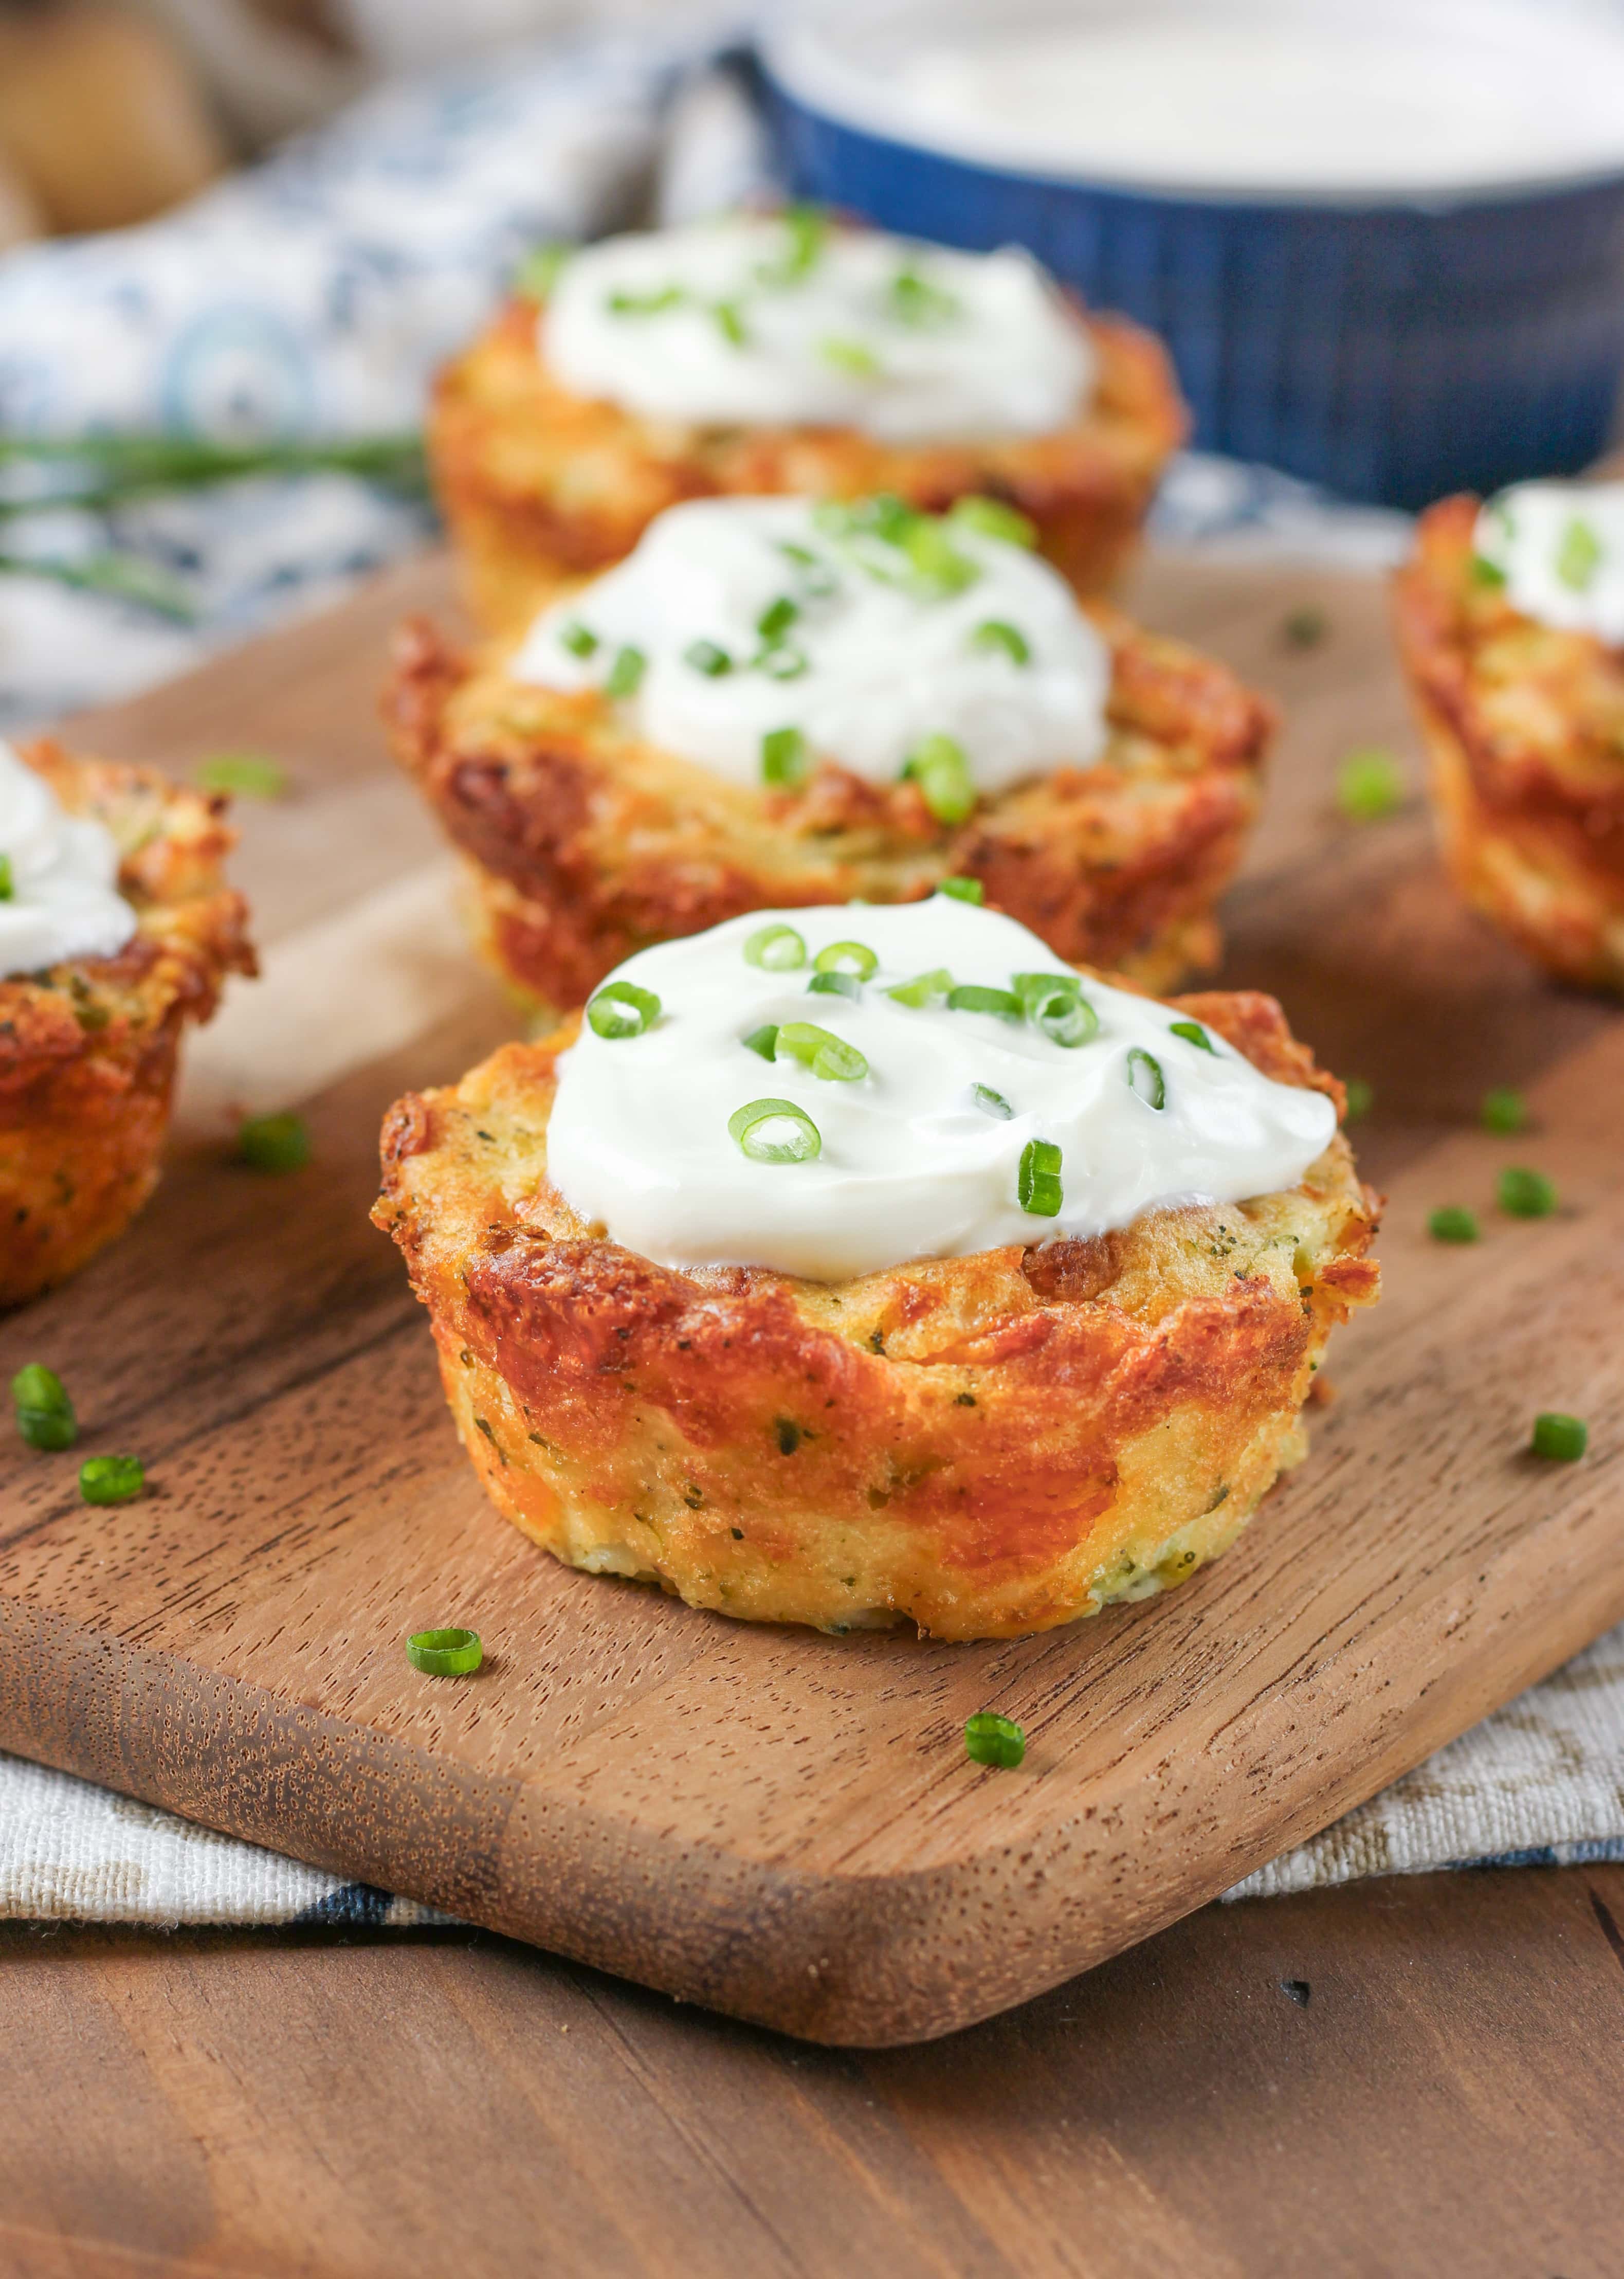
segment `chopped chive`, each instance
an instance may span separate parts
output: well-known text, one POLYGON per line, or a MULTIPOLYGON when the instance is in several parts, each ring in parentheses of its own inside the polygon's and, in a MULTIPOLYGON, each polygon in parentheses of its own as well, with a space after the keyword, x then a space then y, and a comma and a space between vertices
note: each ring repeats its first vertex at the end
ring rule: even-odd
POLYGON ((558 637, 561 644, 566 650, 578 658, 585 659, 594 656, 600 645, 599 637, 579 620, 571 620, 560 628, 558 637))
POLYGON ((1344 1121, 1350 1123, 1362 1121, 1371 1114, 1375 1104, 1375 1087, 1366 1079, 1360 1078, 1349 1078, 1344 1084, 1346 1104, 1344 1121))
POLYGON ((803 593, 808 600, 826 598, 839 591, 839 579, 831 566, 823 561, 813 550, 791 541, 780 541, 778 550, 794 565, 800 576, 803 593))
POLYGON ((1092 1040, 1099 1029, 1098 1015, 1092 1004, 1083 996, 1079 978, 1069 974, 1016 973, 1013 982, 1028 1020, 1052 1041, 1071 1049, 1092 1040))
POLYGON ((1507 574, 1500 565, 1486 556, 1475 554, 1470 567, 1473 582, 1489 590, 1502 590, 1507 583, 1507 574))
POLYGON ((272 800, 281 797, 287 787, 286 771, 274 760, 257 753, 228 751, 211 756, 199 763, 194 771, 195 783, 203 791, 242 797, 272 800))
POLYGON ((899 541, 919 582, 931 597, 946 597, 962 591, 977 582, 983 574, 980 565, 953 545, 947 524, 920 514, 907 526, 899 541))
POLYGON ((1406 788, 1403 772, 1392 753, 1374 746, 1353 751, 1342 761, 1337 778, 1337 801, 1341 812, 1352 821, 1365 822, 1377 821, 1397 811, 1403 804, 1406 788))
POLYGON ((802 204, 785 207, 779 218, 789 242, 780 261, 757 265, 757 280, 769 287, 787 287, 799 281, 808 274, 822 256, 829 228, 826 217, 818 207, 802 204))
POLYGON ((903 771, 904 779, 915 780, 928 812, 938 822, 953 825, 966 819, 975 809, 977 796, 964 749, 955 740, 943 733, 928 735, 909 756, 903 771))
POLYGON ((1478 1219, 1470 1209, 1458 1206, 1447 1206, 1433 1210, 1428 1221, 1429 1232, 1434 1239, 1455 1244, 1470 1244, 1481 1239, 1478 1219))
POLYGON ((878 967, 878 958, 871 948, 861 942, 846 940, 827 944, 813 959, 815 970, 821 974, 840 972, 853 975, 861 981, 870 978, 878 967))
POLYGON ((73 1405, 59 1377, 42 1364, 27 1364, 13 1376, 11 1385, 19 1435, 27 1446, 42 1451, 58 1452, 73 1446, 79 1433, 73 1405))
POLYGON ((711 314, 714 321, 725 340, 734 348, 742 348, 747 345, 749 337, 741 310, 736 301, 724 300, 712 304, 711 314))
POLYGON ((804 652, 792 644, 778 643, 763 648, 752 661, 753 667, 776 680, 787 681, 801 679, 809 669, 809 660, 804 652))
POLYGON ((1024 666, 1030 661, 1030 646, 1020 630, 1007 621, 989 619, 979 625, 971 635, 971 645, 978 649, 1001 650, 1018 666, 1024 666))
POLYGON ((411 1634, 406 1640, 406 1655, 413 1666, 422 1673, 439 1677, 471 1675, 480 1668, 484 1655, 479 1633, 464 1628, 444 1628, 411 1634))
POLYGON ((1480 1105, 1480 1116, 1483 1129, 1502 1137, 1514 1134, 1526 1128, 1528 1119, 1526 1101, 1521 1093, 1509 1088, 1493 1088, 1484 1093, 1480 1105))
POLYGON ((1024 1009, 1020 996, 1012 991, 977 985, 960 985, 948 991, 946 1002, 951 1010, 983 1013, 1015 1021, 1022 1019, 1024 1009))
POLYGON ((1025 1750, 1024 1734, 1020 1724, 996 1713, 982 1710, 967 1719, 964 1730, 966 1753, 971 1761, 984 1766, 1002 1769, 1015 1769, 1022 1763, 1025 1750))
POLYGON ((1281 623, 1281 638, 1288 648, 1298 650, 1311 649, 1321 644, 1329 633, 1329 621, 1323 610, 1314 605, 1307 605, 1291 611, 1281 623))
POLYGON ((1136 1047, 1128 1051, 1126 1066, 1127 1079, 1131 1091, 1153 1110, 1163 1110, 1166 1104, 1166 1088, 1162 1069, 1156 1058, 1142 1048, 1136 1047))
POLYGON ((768 785, 791 788, 802 783, 809 771, 809 757, 802 732, 796 726, 786 726, 764 733, 761 747, 762 779, 768 785))
POLYGON ((770 1063, 776 1057, 776 1049, 779 1032, 776 1024, 767 1024, 758 1028, 741 1040, 746 1047, 770 1063))
POLYGON ((577 249, 572 244, 548 242, 531 249, 519 262, 511 277, 511 290, 530 299, 543 300, 551 293, 562 271, 577 249))
POLYGON ((814 973, 808 984, 808 994, 838 994, 854 1001, 861 1000, 862 985, 854 975, 842 971, 822 971, 814 973))
POLYGON ((1062 1158, 1059 1145, 1034 1138, 1026 1143, 1020 1158, 1017 1179, 1017 1197, 1020 1209, 1032 1216, 1056 1216, 1061 1210, 1063 1198, 1061 1175, 1062 1158))
POLYGON ((757 619, 756 632, 770 645, 776 644, 782 634, 794 623, 801 614, 798 602, 787 595, 780 595, 771 602, 757 619))
POLYGON ((0 852, 0 901, 10 902, 15 898, 14 873, 11 856, 0 852))
POLYGON ((684 652, 685 660, 693 669, 707 677, 716 678, 724 676, 732 671, 732 660, 727 651, 709 640, 700 639, 691 643, 684 652))
POLYGON ((1502 1211, 1517 1217, 1537 1218, 1551 1216, 1558 1207, 1557 1191, 1550 1179, 1539 1171, 1521 1167, 1510 1167, 1501 1171, 1497 1183, 1497 1200, 1502 1211))
POLYGON ((609 295, 606 304, 610 313, 620 316, 645 316, 662 313, 684 303, 687 296, 683 288, 674 284, 644 293, 619 290, 609 295))
POLYGON ((777 1032, 777 1046, 808 1067, 814 1076, 825 1080, 855 1082, 869 1074, 869 1063, 861 1051, 828 1031, 810 1023, 785 1024, 777 1032))
POLYGON ((969 494, 955 501, 951 510, 951 518, 978 533, 1031 550, 1036 547, 1038 534, 1036 525, 1018 510, 1002 501, 979 494, 969 494))
POLYGON ((803 938, 794 928, 780 922, 768 925, 750 934, 742 948, 746 963, 769 971, 792 971, 805 964, 807 953, 803 938))
POLYGON ((657 1018, 662 1009, 660 997, 623 979, 607 983, 586 1004, 586 1019, 594 1034, 607 1040, 617 1040, 644 1034, 657 1018))
POLYGON ((605 692, 611 698, 626 698, 634 694, 640 685, 647 669, 647 657, 639 648, 627 645, 617 651, 605 683, 605 692))
POLYGON ((999 1120, 1012 1120, 1014 1111, 1008 1101, 995 1089, 977 1082, 971 1086, 971 1096, 976 1106, 984 1113, 999 1120))
POLYGON ((1582 593, 1590 587, 1604 555, 1604 549, 1592 526, 1579 518, 1567 524, 1556 556, 1555 568, 1557 578, 1572 591, 1582 593))
POLYGON ((1588 1444, 1588 1428, 1583 1420, 1559 1412, 1541 1412, 1535 1419, 1530 1443, 1532 1453, 1543 1458, 1562 1462, 1575 1462, 1585 1454, 1588 1444))
POLYGON ((1215 1048, 1209 1035, 1200 1024, 1191 1021, 1180 1021, 1170 1024, 1169 1033, 1184 1040, 1202 1050, 1215 1056, 1215 1048))
POLYGON ((897 320, 910 328, 919 329, 949 322, 961 313, 961 303, 956 295, 921 276, 913 267, 904 267, 894 275, 890 288, 891 311, 897 320))
POLYGON ((984 902, 985 889, 983 880, 972 877, 949 876, 938 880, 934 892, 975 905, 982 905, 984 902))
POLYGON ((952 976, 946 969, 936 969, 923 973, 902 984, 889 988, 885 993, 889 998, 912 1009, 922 1009, 937 997, 945 997, 953 986, 952 976))
POLYGON ((745 1104, 729 1118, 728 1132, 747 1159, 762 1163, 787 1163, 813 1160, 821 1153, 821 1136, 814 1122, 794 1102, 766 1097, 745 1104))
POLYGON ((881 375, 883 368, 877 357, 866 344, 853 338, 831 335, 820 341, 818 352, 825 363, 856 378, 875 379, 881 375))
POLYGON ((91 1505, 110 1505, 129 1501, 141 1494, 144 1486, 144 1466, 139 1459, 126 1455, 107 1455, 88 1459, 80 1467, 79 1481, 82 1500, 91 1505))
POLYGON ((237 1153, 241 1161, 257 1171, 280 1175, 298 1170, 309 1162, 311 1151, 308 1127, 302 1117, 290 1111, 247 1119, 238 1127, 237 1153))

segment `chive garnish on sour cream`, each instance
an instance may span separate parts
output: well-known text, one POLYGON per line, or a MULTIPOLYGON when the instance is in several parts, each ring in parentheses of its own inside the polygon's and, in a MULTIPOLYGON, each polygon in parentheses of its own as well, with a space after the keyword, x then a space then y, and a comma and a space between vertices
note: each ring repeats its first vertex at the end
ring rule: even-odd
POLYGON ((812 1119, 793 1102, 771 1097, 748 1101, 730 1116, 727 1130, 747 1159, 765 1163, 790 1163, 814 1160, 821 1152, 821 1136, 812 1119))

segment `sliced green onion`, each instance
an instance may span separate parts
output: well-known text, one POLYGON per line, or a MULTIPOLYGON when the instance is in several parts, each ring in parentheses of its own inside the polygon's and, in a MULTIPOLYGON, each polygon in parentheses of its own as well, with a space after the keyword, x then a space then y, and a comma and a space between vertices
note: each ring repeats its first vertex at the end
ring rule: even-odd
POLYGON ((1312 604, 1291 611, 1281 623, 1281 636, 1288 648, 1307 650, 1320 646, 1329 633, 1329 620, 1322 610, 1312 604))
POLYGON ((1035 523, 1007 503, 982 495, 970 493, 956 501, 951 510, 951 518, 982 534, 1030 549, 1035 549, 1038 533, 1035 523))
POLYGON ((605 693, 612 698, 626 698, 636 693, 644 677, 647 660, 643 652, 632 646, 624 646, 617 651, 605 683, 605 693))
POLYGON ((809 599, 825 598, 839 591, 839 579, 833 568, 810 549, 792 541, 780 541, 778 550, 795 566, 800 575, 803 593, 809 599))
POLYGON ((787 206, 779 218, 789 240, 785 255, 778 262, 759 265, 755 272, 759 282, 770 288, 792 286, 804 278, 820 259, 828 233, 828 221, 820 209, 808 205, 787 206))
POLYGON ((1499 1136, 1508 1136, 1522 1131, 1528 1124, 1528 1115, 1526 1101, 1519 1092, 1507 1088, 1493 1088, 1483 1094, 1480 1109, 1482 1124, 1488 1131, 1499 1136))
POLYGON ((1392 753, 1379 748, 1365 748, 1348 755, 1339 766, 1337 781, 1337 802, 1343 814, 1352 821, 1369 822, 1384 818, 1402 807, 1406 789, 1404 773, 1392 753))
POLYGON ((875 379, 881 375, 883 368, 879 359, 865 343, 849 337, 831 335, 824 338, 818 343, 818 353, 825 363, 856 378, 875 379))
POLYGON ((200 762, 195 771, 195 779, 200 790, 235 796, 273 800, 281 796, 287 789, 287 772, 277 762, 263 755, 247 751, 214 754, 200 762))
POLYGON ((277 1174, 287 1173, 303 1167, 310 1160, 311 1149, 308 1128, 303 1117, 290 1111, 247 1119, 239 1126, 236 1154, 242 1162, 257 1171, 277 1174))
POLYGON ((1346 1099, 1345 1121, 1351 1123, 1361 1121, 1369 1116, 1375 1105, 1375 1087, 1363 1078, 1350 1078, 1344 1083, 1346 1099))
POLYGON ((814 972, 808 985, 808 994, 838 994, 854 1001, 861 1000, 862 985, 854 975, 841 971, 814 972))
POLYGON ((1020 1208, 1030 1215, 1053 1216, 1059 1215, 1063 1199, 1061 1176, 1062 1157, 1059 1145, 1033 1138, 1025 1144, 1018 1166, 1017 1197, 1020 1208))
POLYGON ((892 312, 898 321, 911 328, 919 329, 950 322, 961 313, 961 303, 956 295, 919 275, 914 269, 906 266, 892 278, 890 292, 892 312))
POLYGON ((684 653, 686 661, 691 667, 707 677, 716 678, 724 676, 732 671, 732 660, 727 651, 709 640, 700 639, 691 643, 684 653))
POLYGON ((988 1115, 1000 1120, 1012 1120, 1014 1111, 1008 1101, 995 1089, 977 1082, 971 1086, 972 1098, 977 1107, 988 1115))
POLYGON ((776 1057, 776 1048, 779 1032, 777 1024, 767 1024, 758 1028, 741 1040, 746 1047, 770 1063, 776 1057))
POLYGON ((619 290, 609 295, 606 304, 610 313, 619 316, 648 316, 664 312, 683 303, 687 296, 683 288, 673 284, 645 293, 619 290))
POLYGON ((978 581, 983 573, 979 564, 954 546, 946 523, 919 514, 910 522, 899 541, 919 580, 937 596, 944 598, 962 591, 978 581))
POLYGON ((608 1040, 626 1039, 645 1033, 661 1013, 661 999, 655 994, 622 979, 607 983, 586 1004, 586 1019, 594 1034, 608 1040))
POLYGON ((869 1074, 869 1063, 859 1049, 826 1030, 808 1023, 789 1023, 778 1029, 776 1045, 808 1066, 814 1076, 824 1080, 856 1081, 869 1074))
POLYGON ((734 348, 742 348, 748 344, 748 334, 742 312, 736 301, 722 299, 712 305, 711 315, 724 338, 734 348))
POLYGON ((1526 1218, 1537 1218, 1551 1216, 1558 1207, 1557 1191, 1549 1178, 1535 1170, 1513 1166, 1502 1170, 1497 1183, 1497 1198, 1500 1209, 1511 1216, 1526 1218))
POLYGON ((1091 1040, 1099 1032, 1099 1017, 1092 1005, 1083 996, 1080 980, 1073 974, 1017 973, 1013 981, 1028 1021, 1052 1041, 1070 1049, 1091 1040))
POLYGON ((13 1376, 11 1385, 19 1435, 27 1446, 42 1451, 58 1452, 73 1446, 79 1432, 73 1402, 57 1374, 39 1363, 27 1364, 13 1376))
POLYGON ((954 739, 939 733, 925 738, 908 758, 903 771, 904 779, 915 780, 928 811, 938 822, 951 825, 964 821, 975 809, 977 794, 966 754, 954 739))
POLYGON ((1166 1104, 1166 1087, 1161 1066, 1156 1058, 1142 1048, 1135 1047, 1127 1055, 1127 1078, 1130 1090, 1153 1110, 1163 1110, 1166 1104))
POLYGON ((973 1714, 966 1722, 964 1731, 966 1753, 971 1761, 984 1766, 1000 1769, 1015 1769, 1023 1762, 1026 1746, 1021 1725, 996 1713, 984 1711, 973 1714))
POLYGON ((1012 991, 977 985, 959 985, 947 993, 946 1004, 951 1010, 982 1013, 1015 1021, 1022 1019, 1024 1009, 1020 996, 1012 991))
POLYGON ((809 757, 804 736, 800 727, 787 726, 765 733, 762 740, 761 755, 762 773, 764 783, 779 787, 799 787, 809 771, 809 757))
POLYGON ((868 980, 877 969, 879 961, 875 952, 866 944, 852 940, 840 940, 828 945, 817 953, 813 962, 816 971, 821 974, 838 973, 851 974, 860 980, 868 980))
POLYGON ((550 242, 538 245, 522 257, 512 275, 511 288, 517 293, 532 299, 543 300, 551 293, 563 269, 577 249, 573 245, 561 242, 550 242))
POLYGON ((753 932, 745 941, 743 951, 746 963, 769 971, 788 971, 797 970, 806 963, 806 948, 803 938, 795 929, 782 922, 767 925, 753 932))
POLYGON ((934 892, 976 905, 984 903, 985 888, 983 880, 973 877, 950 876, 938 881, 934 892))
POLYGON ((1170 1024, 1169 1034, 1182 1039, 1210 1055, 1216 1056, 1215 1048, 1209 1035, 1200 1024, 1192 1021, 1180 1021, 1170 1024))
POLYGON ((953 986, 952 976, 946 969, 936 969, 923 973, 904 983, 891 987, 885 993, 889 998, 912 1009, 922 1009, 938 997, 945 997, 953 986))
POLYGON ((1487 589, 1497 591, 1503 589, 1507 582, 1507 573, 1500 565, 1486 556, 1476 554, 1472 558, 1470 568, 1473 582, 1487 589))
POLYGON ((439 1677, 471 1675, 480 1668, 483 1657, 482 1643, 479 1633, 464 1628, 444 1628, 411 1634, 406 1640, 407 1658, 422 1673, 439 1677))
POLYGON ((1559 580, 1574 592, 1584 592, 1590 587, 1603 557, 1604 548, 1592 526, 1579 518, 1567 524, 1556 556, 1555 570, 1559 580))
POLYGON ((799 604, 788 595, 779 595, 767 607, 757 619, 756 631, 764 641, 773 645, 801 615, 799 604))
POLYGON ((1480 1229, 1476 1216, 1469 1209, 1457 1205, 1438 1208, 1430 1214, 1428 1223, 1429 1232, 1434 1239, 1455 1244, 1469 1244, 1480 1239, 1480 1229))
POLYGON ((727 1129, 747 1159, 763 1163, 784 1163, 810 1161, 821 1153, 821 1136, 814 1122, 794 1102, 765 1097, 745 1104, 730 1117, 727 1129))
POLYGON ((8 854, 0 854, 0 901, 9 902, 14 899, 15 894, 13 865, 11 856, 8 854))
POLYGON ((599 638, 580 620, 571 620, 560 629, 558 637, 561 644, 568 652, 582 659, 589 658, 596 652, 600 645, 599 638))
POLYGON ((1030 646, 1020 630, 1007 621, 990 619, 980 624, 971 636, 971 645, 977 648, 1002 650, 1018 666, 1024 666, 1030 661, 1030 646))
POLYGON ((1588 1444, 1588 1428, 1583 1420, 1562 1413, 1544 1411, 1535 1418, 1530 1444, 1533 1454, 1552 1461, 1574 1462, 1584 1456, 1588 1444))
POLYGON ((111 1455, 89 1458, 80 1467, 79 1480, 81 1499, 91 1505, 108 1505, 126 1502, 140 1495, 144 1486, 144 1466, 139 1459, 126 1455, 111 1455))
POLYGON ((778 643, 762 649, 752 661, 755 669, 778 681, 790 681, 802 678, 809 669, 809 660, 803 651, 791 644, 778 643))

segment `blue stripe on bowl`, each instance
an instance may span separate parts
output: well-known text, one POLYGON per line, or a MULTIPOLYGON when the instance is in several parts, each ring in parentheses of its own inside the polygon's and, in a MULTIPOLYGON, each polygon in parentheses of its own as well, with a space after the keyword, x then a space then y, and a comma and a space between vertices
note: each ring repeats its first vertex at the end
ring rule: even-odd
POLYGON ((1096 308, 1121 311, 1160 334, 1172 350, 1203 447, 1270 464, 1355 498, 1413 509, 1460 487, 1488 491, 1516 478, 1576 471, 1606 445, 1624 364, 1624 179, 1434 207, 1233 203, 1143 194, 1028 176, 886 139, 812 110, 762 70, 758 81, 785 177, 796 194, 852 210, 890 229, 977 250, 1020 242, 1096 308))

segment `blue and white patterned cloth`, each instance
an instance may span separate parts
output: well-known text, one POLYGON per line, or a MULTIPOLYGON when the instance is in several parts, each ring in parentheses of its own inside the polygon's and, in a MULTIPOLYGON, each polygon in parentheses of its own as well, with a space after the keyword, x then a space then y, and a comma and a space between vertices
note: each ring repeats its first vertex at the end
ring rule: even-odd
MULTIPOLYGON (((417 425, 428 374, 478 324, 527 247, 613 226, 659 173, 665 211, 700 211, 729 203, 759 181, 760 146, 720 84, 683 90, 683 45, 611 41, 523 51, 376 96, 268 163, 142 230, 0 256, 0 431, 61 437, 173 429, 227 441, 399 434, 417 425)), ((292 614, 329 604, 366 572, 423 542, 432 528, 427 508, 341 474, 262 479, 149 499, 107 514, 53 505, 4 514, 26 478, 0 460, 0 557, 75 564, 112 552, 146 565, 181 594, 191 621, 184 625, 38 575, 0 572, 0 729, 126 694, 292 614)), ((1624 1857, 1624 1631, 1617 1632, 1339 1823, 1238 1886, 1237 1897, 1442 1865, 1624 1857)), ((440 1920, 433 1911, 236 1842, 68 1776, 0 1755, 0 1915, 172 1924, 323 1922, 378 1927, 440 1920)), ((1341 507, 1271 472, 1187 455, 1172 468, 1153 524, 1163 542, 1377 568, 1397 557, 1408 530, 1401 516, 1341 507)))

